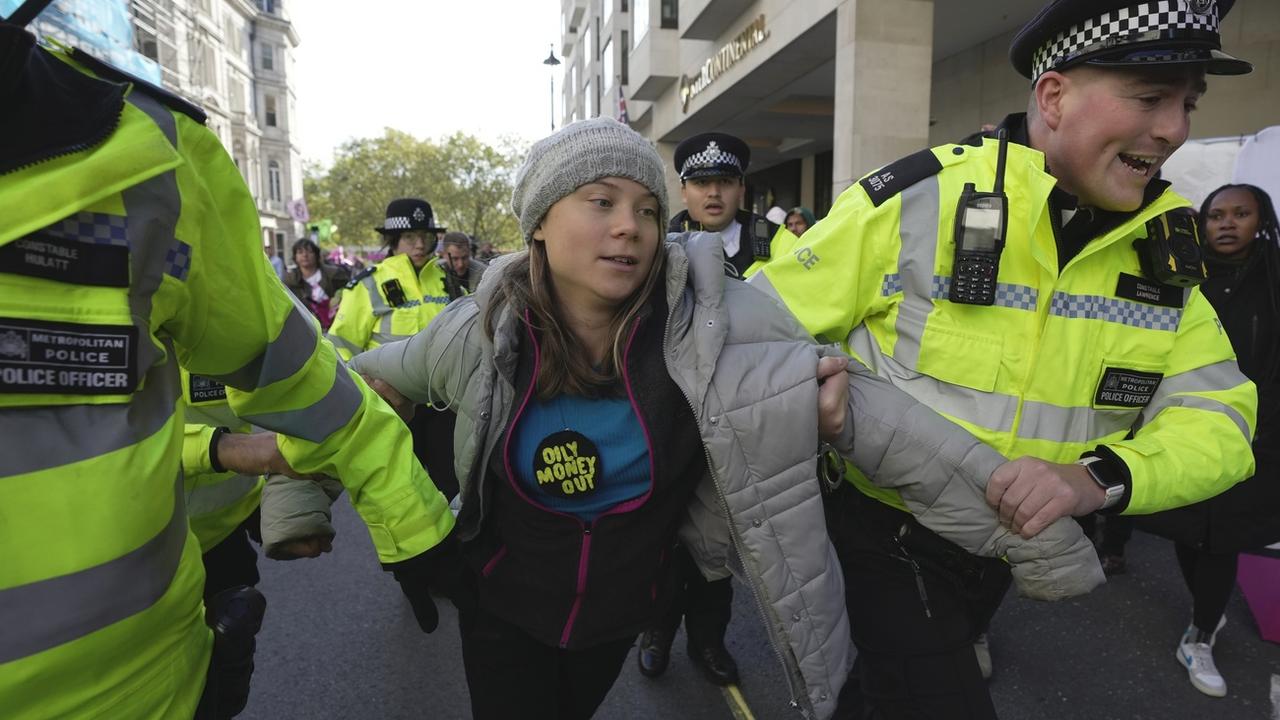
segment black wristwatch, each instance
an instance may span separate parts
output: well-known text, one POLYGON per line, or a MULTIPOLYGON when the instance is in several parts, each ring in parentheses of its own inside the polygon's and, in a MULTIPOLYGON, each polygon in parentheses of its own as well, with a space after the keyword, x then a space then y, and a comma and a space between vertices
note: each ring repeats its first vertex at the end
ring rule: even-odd
POLYGON ((1104 462, 1102 458, 1089 456, 1078 460, 1077 464, 1083 466, 1088 472, 1091 477, 1105 493, 1105 498, 1100 510, 1104 510, 1112 507, 1119 503, 1125 495, 1126 487, 1123 482, 1113 484, 1107 481, 1093 464, 1104 462))

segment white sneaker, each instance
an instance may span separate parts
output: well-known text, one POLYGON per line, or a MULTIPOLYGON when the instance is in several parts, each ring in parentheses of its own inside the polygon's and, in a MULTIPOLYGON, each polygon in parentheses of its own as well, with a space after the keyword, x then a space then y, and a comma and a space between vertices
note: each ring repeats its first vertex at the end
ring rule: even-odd
POLYGON ((973 644, 975 655, 983 678, 989 680, 992 676, 993 669, 989 645, 988 635, 985 633, 978 635, 973 644))
POLYGON ((1179 645, 1176 655, 1179 661, 1188 671, 1190 682, 1196 689, 1205 694, 1214 697, 1224 697, 1227 691, 1225 681, 1216 668, 1213 657, 1211 643, 1203 642, 1184 642, 1179 645))

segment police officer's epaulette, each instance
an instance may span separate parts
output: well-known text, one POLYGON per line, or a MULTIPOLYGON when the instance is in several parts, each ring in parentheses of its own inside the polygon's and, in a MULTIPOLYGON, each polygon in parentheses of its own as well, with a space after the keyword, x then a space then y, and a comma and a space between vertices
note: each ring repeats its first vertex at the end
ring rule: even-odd
POLYGON ((370 265, 354 275, 344 287, 347 289, 353 289, 365 278, 375 273, 376 265, 370 265))
POLYGON ((200 107, 165 89, 96 58, 76 47, 71 53, 71 58, 91 71, 100 78, 120 83, 130 83, 136 91, 141 92, 161 103, 170 109, 183 114, 202 125, 207 122, 207 114, 200 107))
POLYGON ((938 174, 944 168, 931 149, 925 149, 900 159, 884 167, 859 181, 874 206, 878 207, 907 188, 927 178, 938 174))

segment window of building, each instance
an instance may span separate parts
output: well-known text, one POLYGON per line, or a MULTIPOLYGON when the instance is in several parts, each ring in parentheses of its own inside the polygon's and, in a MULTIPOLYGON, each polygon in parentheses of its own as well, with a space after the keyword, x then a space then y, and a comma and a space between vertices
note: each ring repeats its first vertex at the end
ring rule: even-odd
POLYGON ((651 0, 634 0, 633 4, 632 19, 632 48, 637 47, 646 35, 649 28, 650 16, 649 4, 651 0))
POLYGON ((611 42, 612 37, 606 37, 601 52, 601 75, 606 86, 611 85, 615 80, 615 70, 614 49, 611 42))
POLYGON ((228 90, 230 107, 233 112, 240 113, 245 112, 245 84, 235 77, 230 77, 228 81, 228 90))
POLYGON ((203 86, 216 91, 218 70, 216 59, 216 52, 208 37, 202 34, 198 38, 193 40, 190 50, 193 66, 193 78, 203 86))
POLYGON ((281 169, 279 163, 272 159, 268 164, 268 180, 269 196, 270 200, 278 202, 282 199, 281 182, 281 169))
POLYGON ((619 7, 620 12, 628 12, 628 0, 620 0, 620 9, 619 7))
POLYGON ((625 29, 621 31, 620 46, 620 65, 621 69, 620 76, 620 81, 623 86, 628 85, 629 54, 630 52, 629 37, 629 32, 625 29))
POLYGON ((268 94, 264 96, 265 125, 269 127, 277 127, 277 100, 274 95, 268 94))
POLYGON ((613 6, 614 0, 602 0, 603 5, 601 17, 602 23, 607 24, 611 18, 614 10, 613 6))
POLYGON ((261 60, 261 65, 264 70, 274 70, 274 48, 272 44, 264 42, 260 44, 261 60))
POLYGON ((597 97, 592 91, 592 82, 589 78, 583 90, 585 100, 588 104, 586 116, 589 118, 598 116, 598 108, 597 97))
POLYGON ((135 24, 135 43, 137 51, 144 56, 153 60, 159 61, 159 51, 157 39, 155 33, 135 24))
POLYGON ((263 12, 274 14, 278 12, 282 5, 282 0, 257 0, 257 7, 263 12))
POLYGON ((664 29, 674 29, 678 28, 678 0, 660 0, 660 27, 664 29))
POLYGON ((593 51, 593 26, 591 22, 587 22, 584 34, 584 38, 582 54, 587 62, 595 58, 593 51))

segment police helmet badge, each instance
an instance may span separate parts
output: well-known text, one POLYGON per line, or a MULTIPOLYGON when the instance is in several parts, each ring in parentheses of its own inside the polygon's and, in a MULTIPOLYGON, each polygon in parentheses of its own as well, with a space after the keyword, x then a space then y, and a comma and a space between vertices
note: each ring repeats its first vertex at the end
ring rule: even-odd
POLYGON ((1193 13, 1200 15, 1207 15, 1211 11, 1213 4, 1213 0, 1191 0, 1191 8, 1193 13))
POLYGON ((419 222, 423 222, 425 219, 425 213, 421 207, 416 207, 413 212, 412 216, 415 221, 419 222))

